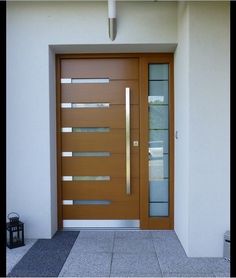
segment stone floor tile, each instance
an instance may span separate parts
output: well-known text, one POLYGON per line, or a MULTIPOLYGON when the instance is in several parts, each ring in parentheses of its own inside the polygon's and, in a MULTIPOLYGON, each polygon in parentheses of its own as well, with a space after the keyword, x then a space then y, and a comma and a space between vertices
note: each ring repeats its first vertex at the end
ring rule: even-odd
POLYGON ((231 277, 229 272, 225 273, 221 273, 217 272, 219 273, 215 272, 214 273, 214 277, 231 277))
POLYGON ((199 273, 201 274, 197 273, 165 273, 164 271, 163 276, 164 277, 214 277, 214 274, 212 273, 199 273))
POLYGON ((72 255, 70 254, 61 271, 59 275, 59 277, 109 277, 110 274, 111 264, 112 253, 105 253, 99 252, 101 253, 81 253, 72 255))
POLYGON ((156 238, 152 240, 158 257, 172 257, 183 258, 187 258, 187 256, 185 252, 183 247, 179 241, 175 239, 163 240, 165 239, 161 240, 156 238))
POLYGON ((196 272, 190 262, 188 258, 169 257, 163 257, 159 256, 158 258, 160 266, 160 267, 163 273, 186 273, 188 274, 196 272))
POLYGON ((127 239, 115 238, 114 243, 114 247, 113 252, 132 253, 140 253, 155 252, 155 251, 153 243, 151 239, 127 239))
POLYGON ((204 276, 208 274, 213 276, 215 272, 216 273, 225 273, 225 274, 229 273, 229 263, 222 258, 186 258, 170 257, 165 257, 161 256, 163 257, 158 257, 159 262, 163 273, 178 273, 183 274, 183 273, 201 276, 201 275, 204 276))
POLYGON ((152 234, 151 231, 117 231, 115 234, 115 238, 124 239, 150 239, 152 238, 152 234))
POLYGON ((196 272, 202 272, 229 273, 230 271, 230 263, 223 258, 218 258, 212 257, 214 258, 206 257, 203 257, 199 258, 189 258, 189 262, 192 266, 196 272))
POLYGON ((174 230, 159 230, 157 231, 151 231, 152 237, 155 239, 162 239, 166 240, 167 239, 174 239, 178 240, 178 238, 174 230))
POLYGON ((79 239, 105 239, 103 240, 113 239, 115 234, 115 232, 113 231, 90 231, 82 230, 79 235, 79 239))
POLYGON ((106 240, 102 239, 97 239, 99 238, 93 239, 88 239, 84 238, 80 239, 78 238, 71 251, 73 253, 95 252, 112 252, 113 246, 113 239, 106 240))
POLYGON ((138 253, 134 254, 122 253, 114 253, 113 255, 111 271, 111 277, 162 277, 162 275, 160 267, 155 253, 138 253))

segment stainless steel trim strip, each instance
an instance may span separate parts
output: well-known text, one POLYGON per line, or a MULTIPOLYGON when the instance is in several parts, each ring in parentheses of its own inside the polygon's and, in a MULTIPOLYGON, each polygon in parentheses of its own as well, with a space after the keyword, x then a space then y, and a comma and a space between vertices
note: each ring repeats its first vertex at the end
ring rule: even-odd
POLYGON ((125 101, 126 117, 126 194, 129 195, 131 194, 130 174, 130 88, 127 87, 125 90, 125 95, 126 103, 125 101))
POLYGON ((67 82, 67 84, 72 82, 72 79, 70 78, 61 78, 61 82, 62 84, 66 84, 67 82))
POLYGON ((63 220, 63 227, 66 228, 139 228, 140 226, 140 220, 135 219, 133 220, 63 220))
POLYGON ((72 103, 61 103, 61 108, 72 108, 72 103))
POLYGON ((71 176, 62 176, 62 181, 73 181, 73 177, 71 176))
POLYGON ((83 84, 100 83, 108 83, 110 82, 109 78, 86 78, 88 79, 80 78, 61 78, 61 84, 65 84, 78 83, 83 84))
POLYGON ((62 152, 62 157, 72 157, 72 152, 62 152))
POLYGON ((63 205, 73 205, 73 200, 63 200, 63 205))
POLYGON ((62 131, 60 132, 67 133, 70 132, 68 133, 72 132, 72 127, 64 127, 60 130, 62 131))

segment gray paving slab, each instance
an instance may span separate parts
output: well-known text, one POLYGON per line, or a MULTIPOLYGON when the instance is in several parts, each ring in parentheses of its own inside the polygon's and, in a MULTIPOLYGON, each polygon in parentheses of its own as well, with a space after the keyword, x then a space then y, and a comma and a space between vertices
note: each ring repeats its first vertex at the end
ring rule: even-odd
POLYGON ((76 242, 74 247, 71 251, 72 253, 74 252, 78 253, 93 252, 112 252, 113 246, 113 239, 106 240, 102 239, 90 239, 82 238, 81 240, 79 237, 77 242, 76 242))
POLYGON ((21 260, 36 240, 30 240, 26 246, 13 249, 7 249, 7 269, 10 276, 21 276, 26 273, 26 276, 37 276, 32 267, 36 259, 38 262, 38 266, 41 270, 40 276, 46 276, 56 270, 50 260, 57 258, 57 265, 60 260, 61 264, 59 276, 70 277, 109 277, 110 274, 113 277, 160 277, 163 275, 165 277, 230 277, 230 262, 222 258, 188 258, 175 232, 173 231, 81 231, 74 244, 64 264, 63 259, 66 255, 63 250, 67 248, 71 240, 69 235, 70 233, 57 234, 54 240, 41 240, 37 247, 37 252, 30 257, 26 264, 21 264, 20 271, 10 273, 14 265, 24 260, 21 260), (46 265, 44 264, 45 258, 49 258, 46 265), (52 250, 54 255, 50 255, 52 250))
POLYGON ((115 231, 94 231, 82 230, 79 235, 79 239, 101 239, 106 240, 113 239, 115 235, 115 231))
POLYGON ((214 271, 214 277, 231 277, 230 274, 231 273, 215 273, 214 271))
POLYGON ((153 241, 154 247, 158 257, 168 257, 166 258, 172 257, 183 258, 187 258, 187 256, 183 247, 179 241, 179 240, 171 238, 167 239, 154 238, 153 241))
POLYGON ((203 257, 201 258, 189 258, 189 263, 192 265, 196 272, 204 272, 223 273, 230 273, 230 263, 223 258, 217 258, 203 257))
POLYGON ((154 246, 152 240, 153 239, 127 239, 115 238, 114 243, 114 247, 113 252, 132 253, 144 253, 155 252, 154 246))
POLYGON ((65 263, 59 275, 59 277, 109 277, 110 274, 111 264, 112 253, 101 253, 103 252, 95 253, 87 253, 89 252, 85 253, 70 254, 65 263))
POLYGON ((122 253, 115 253, 113 254, 111 270, 111 277, 162 277, 162 275, 160 267, 155 253, 151 252, 153 253, 138 253, 134 254, 122 253))
POLYGON ((188 258, 168 257, 158 257, 161 269, 163 273, 169 273, 190 274, 200 276, 205 276, 207 275, 214 276, 214 273, 222 273, 226 274, 230 272, 229 265, 229 263, 222 258, 188 258))
POLYGON ((152 234, 151 231, 119 231, 115 232, 115 238, 124 239, 150 239, 152 238, 152 234))
POLYGON ((198 274, 200 273, 165 273, 164 271, 163 276, 164 277, 215 277, 213 273, 204 273, 198 274))
POLYGON ((155 239, 163 239, 161 240, 173 239, 178 240, 178 238, 174 230, 160 230, 156 231, 151 231, 152 237, 155 239))

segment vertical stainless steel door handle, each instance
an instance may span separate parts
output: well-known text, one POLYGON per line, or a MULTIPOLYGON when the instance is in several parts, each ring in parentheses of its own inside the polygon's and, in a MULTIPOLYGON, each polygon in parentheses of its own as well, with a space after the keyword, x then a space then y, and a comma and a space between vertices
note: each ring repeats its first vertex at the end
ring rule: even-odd
POLYGON ((126 122, 126 194, 129 195, 131 194, 131 190, 130 175, 130 88, 127 87, 125 90, 125 102, 126 118, 125 116, 126 122))

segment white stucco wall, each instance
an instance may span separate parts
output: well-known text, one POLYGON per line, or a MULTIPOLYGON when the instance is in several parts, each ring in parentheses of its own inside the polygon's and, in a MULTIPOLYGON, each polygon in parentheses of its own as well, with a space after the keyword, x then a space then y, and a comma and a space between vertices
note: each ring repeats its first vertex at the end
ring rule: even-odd
POLYGON ((227 2, 194 2, 180 3, 178 10, 178 46, 175 53, 175 105, 176 109, 175 118, 176 129, 179 133, 179 138, 176 142, 175 149, 175 229, 186 251, 189 256, 223 256, 223 233, 230 228, 230 197, 229 164, 230 158, 229 151, 230 145, 229 136, 230 110, 229 67, 230 63, 229 56, 230 51, 229 30, 229 6, 227 2))
POLYGON ((175 55, 175 126, 179 133, 179 139, 175 141, 175 229, 188 255, 193 256, 222 256, 223 232, 229 228, 229 4, 218 2, 205 3, 147 2, 119 2, 117 7, 118 21, 118 30, 116 40, 112 42, 108 38, 107 19, 107 2, 11 2, 7 2, 7 211, 19 211, 26 228, 26 237, 37 238, 50 238, 57 229, 56 166, 55 97, 55 77, 54 56, 55 52, 163 52, 174 51, 177 43, 175 55))
POLYGON ((175 128, 178 133, 178 139, 175 140, 175 186, 174 190, 175 200, 174 206, 175 230, 187 253, 188 248, 189 202, 189 128, 189 52, 189 9, 187 3, 181 2, 178 6, 177 14, 178 12, 178 45, 175 52, 174 67, 175 77, 175 81, 174 85, 175 89, 174 97, 175 105, 175 128))
POLYGON ((20 213, 22 219, 25 223, 26 237, 39 238, 50 238, 56 230, 57 225, 56 206, 56 162, 55 113, 54 52, 58 49, 66 51, 65 45, 72 45, 74 51, 83 51, 118 52, 116 44, 120 45, 123 52, 129 51, 170 50, 169 45, 176 44, 176 3, 155 3, 151 2, 141 3, 118 3, 117 7, 118 23, 118 30, 115 43, 110 41, 108 36, 107 13, 107 2, 40 2, 8 2, 7 3, 7 151, 7 211, 16 211, 20 213), (153 26, 160 26, 154 29, 153 26))
POLYGON ((223 235, 226 229, 229 229, 230 218, 230 164, 230 155, 229 151, 230 145, 230 131, 229 127, 230 121, 230 69, 229 8, 228 3, 223 3, 217 2, 213 4, 204 2, 200 3, 191 2, 189 6, 189 66, 189 112, 189 155, 189 256, 200 256, 204 253, 207 256, 219 256, 223 254, 223 235))

